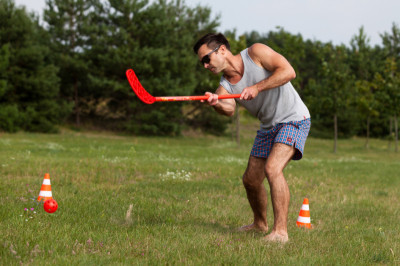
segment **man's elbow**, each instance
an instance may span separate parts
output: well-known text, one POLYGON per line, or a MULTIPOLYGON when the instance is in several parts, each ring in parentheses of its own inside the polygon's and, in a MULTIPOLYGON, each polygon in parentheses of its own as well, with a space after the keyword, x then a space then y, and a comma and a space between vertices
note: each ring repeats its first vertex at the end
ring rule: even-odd
POLYGON ((288 66, 290 67, 283 68, 281 73, 282 77, 282 81, 285 83, 289 82, 296 78, 296 73, 292 66, 288 66))
POLYGON ((231 117, 235 114, 235 110, 222 110, 218 111, 218 110, 216 111, 222 115, 229 117, 231 117))
POLYGON ((229 112, 228 111, 225 115, 229 117, 230 117, 234 116, 235 112, 233 111, 229 112))
POLYGON ((288 75, 289 81, 290 81, 296 78, 296 73, 294 69, 292 68, 288 75))

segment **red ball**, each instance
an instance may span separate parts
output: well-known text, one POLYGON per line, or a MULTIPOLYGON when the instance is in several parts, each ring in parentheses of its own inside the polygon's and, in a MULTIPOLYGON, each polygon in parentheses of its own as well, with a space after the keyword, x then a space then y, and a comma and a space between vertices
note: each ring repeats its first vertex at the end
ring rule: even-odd
POLYGON ((58 206, 57 202, 53 199, 49 199, 44 202, 44 210, 49 213, 53 213, 57 210, 58 206))

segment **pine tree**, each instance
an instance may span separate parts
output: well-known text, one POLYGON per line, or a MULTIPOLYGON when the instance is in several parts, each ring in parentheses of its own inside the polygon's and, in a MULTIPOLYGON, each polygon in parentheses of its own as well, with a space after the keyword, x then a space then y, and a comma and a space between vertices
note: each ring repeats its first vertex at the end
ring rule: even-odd
POLYGON ((88 34, 87 29, 91 22, 91 14, 95 11, 93 7, 99 3, 94 0, 46 0, 46 7, 44 13, 44 19, 47 23, 48 31, 51 37, 51 48, 56 62, 59 69, 59 76, 61 80, 61 95, 71 103, 73 103, 74 107, 75 124, 79 126, 81 122, 81 106, 86 93, 89 65, 85 58, 84 52, 87 45, 88 34))
POLYGON ((24 8, 16 8, 12 0, 0 0, 0 15, 1 19, 0 32, 0 128, 7 131, 14 132, 21 129, 28 131, 51 132, 57 131, 56 125, 63 121, 63 119, 69 110, 69 106, 59 98, 59 80, 57 76, 58 69, 52 63, 47 41, 48 40, 45 30, 38 24, 38 19, 28 14, 24 8))
POLYGON ((91 49, 87 51, 88 59, 92 65, 89 80, 89 91, 101 91, 102 95, 95 96, 98 103, 103 102, 105 111, 99 115, 106 119, 112 120, 117 123, 116 127, 126 129, 136 134, 167 135, 179 135, 183 121, 182 106, 186 103, 178 103, 146 105, 137 98, 130 88, 125 75, 125 70, 133 68, 146 91, 155 96, 182 95, 190 95, 194 93, 199 83, 197 68, 197 59, 192 50, 195 40, 205 31, 213 31, 217 25, 215 21, 210 20, 210 9, 198 7, 192 9, 187 7, 180 1, 158 1, 151 3, 144 0, 110 0, 107 5, 96 13, 97 28, 92 30, 98 34, 90 36, 91 49))

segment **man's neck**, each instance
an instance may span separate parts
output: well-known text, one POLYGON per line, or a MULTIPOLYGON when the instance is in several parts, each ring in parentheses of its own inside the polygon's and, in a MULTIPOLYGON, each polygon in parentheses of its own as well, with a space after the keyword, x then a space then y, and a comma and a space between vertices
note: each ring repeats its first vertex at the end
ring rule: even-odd
POLYGON ((231 57, 227 58, 227 66, 223 72, 224 77, 230 82, 230 83, 235 84, 240 81, 243 76, 244 72, 244 64, 242 58, 240 54, 236 55, 232 55, 231 57))

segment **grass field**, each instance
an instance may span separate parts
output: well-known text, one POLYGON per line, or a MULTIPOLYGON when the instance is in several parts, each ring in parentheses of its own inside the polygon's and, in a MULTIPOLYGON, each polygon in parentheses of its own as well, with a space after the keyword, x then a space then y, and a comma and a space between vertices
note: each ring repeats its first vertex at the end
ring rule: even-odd
MULTIPOLYGON (((240 233, 235 229, 252 221, 252 216, 241 181, 241 176, 245 168, 254 132, 249 134, 244 131, 240 148, 229 137, 189 136, 177 138, 153 138, 120 136, 104 133, 81 133, 66 131, 58 135, 28 134, 0 134, 0 265, 30 264, 65 265, 79 264, 100 265, 118 264, 253 265, 267 264, 316 265, 340 265, 400 264, 400 155, 388 150, 386 141, 372 140, 368 151, 363 148, 364 139, 339 140, 338 154, 332 154, 333 141, 310 138, 307 142, 304 159, 290 164, 285 171, 291 192, 291 203, 289 211, 289 243, 285 245, 264 242, 262 233, 240 233), (50 173, 53 196, 59 204, 58 212, 48 215, 36 201, 45 173, 50 173), (308 230, 296 228, 296 221, 304 197, 309 197, 311 217, 314 229, 308 230)), ((270 229, 273 225, 272 209, 269 201, 268 214, 270 229)))

